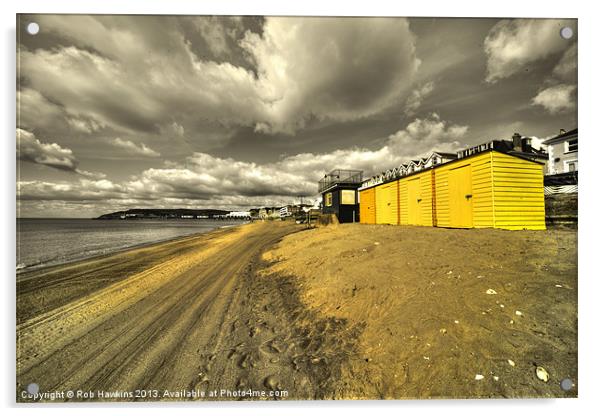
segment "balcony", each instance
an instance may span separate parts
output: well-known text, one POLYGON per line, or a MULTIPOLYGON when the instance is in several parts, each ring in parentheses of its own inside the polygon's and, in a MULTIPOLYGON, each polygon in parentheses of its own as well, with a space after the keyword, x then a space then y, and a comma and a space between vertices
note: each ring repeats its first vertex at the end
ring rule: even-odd
POLYGON ((363 171, 355 170, 346 170, 336 169, 324 176, 324 178, 319 181, 319 192, 321 193, 330 188, 336 185, 361 185, 363 178, 363 171))

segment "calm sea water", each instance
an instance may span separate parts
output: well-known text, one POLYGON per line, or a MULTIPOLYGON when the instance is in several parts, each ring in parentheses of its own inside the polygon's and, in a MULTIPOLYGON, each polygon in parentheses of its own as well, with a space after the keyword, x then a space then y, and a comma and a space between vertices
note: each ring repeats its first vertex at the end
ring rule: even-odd
POLYGON ((177 237, 206 232, 225 226, 238 225, 243 221, 201 220, 101 220, 79 219, 17 219, 17 272, 50 265, 55 265, 113 252, 126 248, 147 243, 169 240, 177 237))

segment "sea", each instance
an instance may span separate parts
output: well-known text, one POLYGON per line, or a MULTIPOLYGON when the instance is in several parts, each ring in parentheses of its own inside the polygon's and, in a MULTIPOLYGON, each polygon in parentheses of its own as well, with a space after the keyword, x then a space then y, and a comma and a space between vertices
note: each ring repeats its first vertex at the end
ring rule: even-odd
POLYGON ((66 263, 106 254, 133 247, 150 243, 170 240, 179 237, 206 232, 219 228, 241 225, 244 221, 214 220, 210 219, 172 220, 104 220, 82 219, 17 219, 16 229, 17 233, 16 265, 17 273, 38 268, 66 263))

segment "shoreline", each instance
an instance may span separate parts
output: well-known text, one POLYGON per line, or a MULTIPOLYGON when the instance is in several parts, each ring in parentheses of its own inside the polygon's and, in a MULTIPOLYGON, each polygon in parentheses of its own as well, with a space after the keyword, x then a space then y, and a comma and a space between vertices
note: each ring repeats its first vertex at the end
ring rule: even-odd
POLYGON ((16 280, 17 304, 17 323, 24 322, 30 318, 69 303, 78 299, 84 299, 107 287, 127 280, 131 277, 141 273, 145 273, 179 259, 185 260, 200 251, 207 252, 214 250, 220 240, 236 238, 237 235, 247 233, 250 227, 247 223, 227 228, 219 228, 206 232, 177 237, 173 239, 130 247, 114 252, 61 264, 38 268, 18 275, 16 280))
MULTIPOLYGON (((17 282, 25 275, 29 273, 43 271, 51 268, 65 266, 81 262, 105 258, 105 257, 135 249, 148 247, 159 244, 173 242, 214 232, 218 230, 238 227, 252 223, 247 221, 239 224, 224 225, 205 231, 196 232, 191 234, 184 235, 163 239, 123 246, 108 252, 74 258, 61 262, 51 264, 45 263, 38 263, 38 264, 21 268, 16 268, 15 272, 17 282)), ((18 244, 18 232, 17 234, 17 246, 18 244)))
MULTIPOLYGON (((206 361, 217 367, 233 365, 239 369, 239 356, 234 358, 227 351, 250 340, 255 341, 272 333, 253 326, 255 321, 246 323, 242 317, 254 313, 243 292, 260 254, 287 235, 300 229, 293 224, 276 222, 249 224, 245 227, 230 227, 195 236, 113 255, 107 259, 83 262, 68 267, 62 266, 17 285, 17 395, 17 402, 31 402, 20 394, 33 379, 46 391, 82 391, 153 389, 176 391, 190 385, 205 389, 208 383, 220 383, 213 388, 234 388, 237 384, 238 373, 216 368, 217 373, 229 378, 220 382, 217 377, 208 380, 199 374, 199 366, 206 361), (241 330, 233 340, 231 328, 237 328, 241 330), (212 354, 217 357, 214 361, 207 358, 212 354), (189 358, 198 364, 190 366, 189 358)), ((257 381, 253 388, 260 388, 268 375, 261 374, 248 379, 257 381)))

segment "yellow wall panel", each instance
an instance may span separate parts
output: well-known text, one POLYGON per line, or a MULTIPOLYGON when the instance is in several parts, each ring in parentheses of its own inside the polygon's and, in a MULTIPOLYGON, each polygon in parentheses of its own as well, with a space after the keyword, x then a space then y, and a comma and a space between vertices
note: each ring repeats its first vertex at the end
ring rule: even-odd
POLYGON ((479 155, 455 161, 434 169, 435 195, 435 220, 437 226, 446 227, 471 227, 480 228, 493 227, 493 193, 491 181, 491 151, 479 155), (472 217, 469 213, 469 207, 472 212, 472 217), (472 195, 467 200, 466 195, 472 195))
POLYGON ((400 224, 433 226, 433 188, 432 169, 424 172, 400 179, 399 184, 399 210, 400 224))
POLYGON ((370 188, 360 192, 360 223, 367 224, 376 224, 376 215, 375 211, 376 207, 375 202, 375 188, 370 188))
POLYGON ((375 187, 376 211, 376 224, 389 224, 396 225, 399 223, 398 218, 398 181, 394 181, 375 187))
POLYGON ((498 152, 492 152, 493 166, 492 172, 493 176, 492 180, 495 204, 495 227, 507 229, 545 229, 545 207, 543 187, 543 166, 529 161, 498 152))
POLYGON ((406 196, 408 191, 408 184, 405 178, 398 181, 399 200, 399 204, 398 208, 399 212, 399 223, 402 225, 409 225, 408 218, 408 207, 407 200, 406 196))

